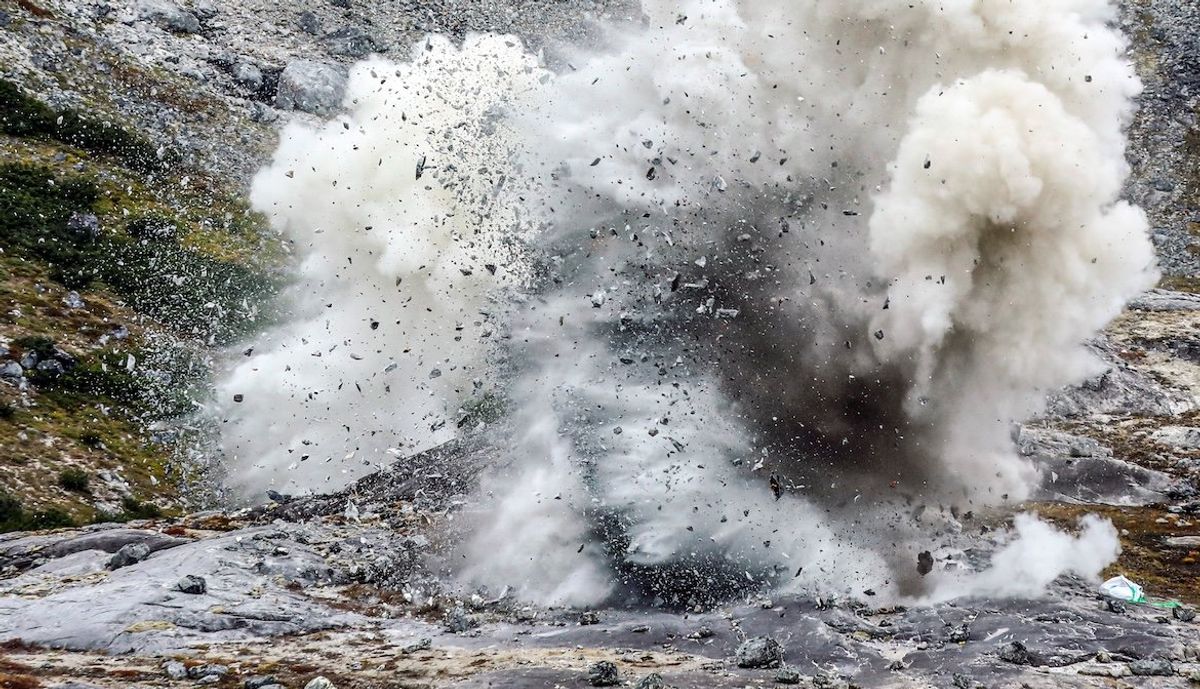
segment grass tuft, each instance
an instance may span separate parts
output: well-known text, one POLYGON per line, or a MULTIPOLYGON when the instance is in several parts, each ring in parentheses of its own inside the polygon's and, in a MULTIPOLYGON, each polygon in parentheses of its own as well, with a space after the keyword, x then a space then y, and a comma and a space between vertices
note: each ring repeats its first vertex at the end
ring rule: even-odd
POLYGON ((84 494, 90 493, 89 485, 90 479, 89 474, 81 469, 75 468, 68 468, 60 472, 58 479, 59 486, 68 491, 84 494))

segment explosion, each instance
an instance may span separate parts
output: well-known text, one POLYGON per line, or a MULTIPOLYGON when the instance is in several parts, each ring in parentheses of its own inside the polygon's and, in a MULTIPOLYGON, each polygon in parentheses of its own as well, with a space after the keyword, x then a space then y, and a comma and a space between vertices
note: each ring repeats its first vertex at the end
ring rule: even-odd
POLYGON ((487 470, 454 567, 459 580, 547 603, 592 604, 618 597, 683 603, 698 588, 719 596, 764 589, 874 590, 898 598, 1028 594, 1066 571, 1093 576, 1117 555, 1112 524, 1090 519, 1076 538, 1027 516, 1018 519, 1013 540, 982 573, 921 575, 912 565, 937 533, 959 528, 960 513, 1027 497, 1039 473, 1013 450, 1011 426, 1040 412, 1046 394, 1087 377, 1097 366, 1082 345, 1157 277, 1145 217, 1118 197, 1127 174, 1123 130, 1139 87, 1106 0, 1007 0, 810 3, 646 1, 644 24, 606 26, 599 47, 562 46, 556 69, 509 36, 471 36, 459 46, 433 36, 414 47, 410 62, 366 61, 353 70, 343 115, 319 127, 293 124, 254 187, 254 202, 294 244, 300 257, 292 317, 228 376, 220 398, 243 392, 255 403, 226 407, 225 449, 244 488, 328 489, 478 424, 480 405, 502 404, 506 414, 483 431, 501 459, 487 470))

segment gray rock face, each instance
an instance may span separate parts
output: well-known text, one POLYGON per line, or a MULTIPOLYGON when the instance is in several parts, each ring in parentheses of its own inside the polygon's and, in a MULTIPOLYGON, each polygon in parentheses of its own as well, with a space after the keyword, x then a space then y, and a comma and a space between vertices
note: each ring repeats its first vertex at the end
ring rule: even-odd
POLYGON ((281 73, 276 98, 277 107, 287 110, 297 110, 317 115, 325 116, 333 113, 340 105, 345 94, 347 74, 343 68, 334 65, 304 60, 290 62, 281 73))
POLYGON ((1136 310, 1151 311, 1195 311, 1200 310, 1200 295, 1159 289, 1155 289, 1135 299, 1129 304, 1129 308, 1136 310))
POLYGON ((59 535, 38 535, 15 539, 0 545, 0 567, 15 567, 22 570, 22 562, 35 557, 58 558, 90 550, 115 553, 125 546, 132 544, 144 544, 151 553, 189 543, 187 539, 177 538, 149 531, 125 528, 94 527, 84 532, 59 535))
POLYGON ((1154 431, 1151 435, 1152 440, 1177 450, 1193 450, 1200 449, 1200 428, 1180 426, 1167 426, 1154 431))
POLYGON ((191 3, 191 10, 200 20, 207 20, 215 18, 219 14, 219 10, 216 4, 213 0, 193 0, 191 3))
POLYGON ((738 668, 778 668, 783 662, 783 649, 774 638, 767 636, 762 636, 748 639, 739 646, 735 655, 738 668))
MULTIPOLYGON (((12 578, 0 580, 0 641, 14 638, 66 648, 148 653, 186 648, 189 643, 230 641, 306 633, 337 627, 364 624, 360 616, 329 609, 298 590, 329 574, 325 560, 302 541, 321 540, 321 530, 294 526, 292 531, 257 528, 197 541, 163 537, 173 545, 136 564, 112 570, 107 577, 81 587, 66 580, 34 599, 3 595, 29 585, 46 586, 47 582, 82 571, 102 571, 109 556, 97 549, 74 550, 85 544, 109 546, 138 533, 143 549, 153 542, 142 533, 124 529, 52 539, 33 536, 0 543, 0 562, 9 550, 12 563, 43 562, 56 547, 65 554, 12 578), (202 596, 183 594, 174 585, 185 571, 203 575, 208 593, 202 596), (129 633, 132 623, 154 621, 165 633, 129 633), (255 598, 245 594, 254 588, 260 592, 255 598), (57 566, 70 560, 70 570, 57 566), (114 533, 124 538, 101 539, 114 533)), ((343 561, 354 554, 346 548, 343 561)))
POLYGON ((1130 366, 1120 359, 1116 346, 1102 341, 1092 344, 1091 349, 1109 367, 1106 372, 1082 384, 1059 391, 1049 397, 1047 410, 1050 415, 1068 418, 1097 414, 1144 416, 1167 416, 1184 411, 1194 405, 1194 400, 1164 386, 1157 381, 1130 366))
POLYGON ((167 0, 139 0, 136 8, 136 12, 139 19, 153 22, 167 30, 178 33, 199 33, 201 29, 200 21, 196 15, 167 0))

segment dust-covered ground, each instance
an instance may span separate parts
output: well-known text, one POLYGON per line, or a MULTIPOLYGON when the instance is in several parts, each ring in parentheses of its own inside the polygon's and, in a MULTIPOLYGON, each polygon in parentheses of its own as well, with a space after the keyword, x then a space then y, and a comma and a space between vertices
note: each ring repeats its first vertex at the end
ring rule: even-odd
MULTIPOLYGON (((1166 288, 1140 298, 1091 345, 1108 370, 1084 384, 1052 395, 1048 413, 1014 431, 1019 451, 1043 469, 1041 484, 1028 504, 957 515, 931 534, 927 549, 939 569, 985 564, 1015 513, 1028 508, 1069 528, 1085 512, 1108 516, 1119 530, 1123 554, 1106 573, 1129 575, 1157 602, 1178 601, 1181 607, 1124 604, 1099 597, 1094 583, 1063 576, 1035 599, 972 600, 908 607, 878 604, 873 589, 835 599, 807 593, 713 601, 703 590, 672 600, 643 600, 591 610, 525 605, 505 590, 465 593, 447 585, 448 535, 480 515, 472 499, 481 470, 499 461, 481 429, 366 478, 331 496, 274 496, 262 506, 0 536, 0 689, 43 687, 303 687, 322 676, 338 687, 632 686, 733 687, 797 684, 818 687, 1181 687, 1200 682, 1200 633, 1190 608, 1200 604, 1200 314, 1197 284, 1200 217, 1200 75, 1194 2, 1137 0, 1123 3, 1123 19, 1146 90, 1131 136, 1134 175, 1125 194, 1148 209, 1166 288)), ((468 30, 514 31, 555 59, 556 40, 588 41, 590 19, 637 15, 630 3, 306 2, 282 6, 265 2, 20 2, 0 2, 0 70, 47 101, 111 114, 180 149, 185 164, 241 190, 275 145, 275 128, 292 117, 312 121, 334 108, 326 79, 366 53, 397 50, 431 30, 460 36, 468 30), (280 97, 281 76, 292 63, 302 76, 280 97)), ((37 477, 21 480, 30 495, 41 489, 37 477)), ((920 523, 924 507, 915 505, 910 520, 920 523)))

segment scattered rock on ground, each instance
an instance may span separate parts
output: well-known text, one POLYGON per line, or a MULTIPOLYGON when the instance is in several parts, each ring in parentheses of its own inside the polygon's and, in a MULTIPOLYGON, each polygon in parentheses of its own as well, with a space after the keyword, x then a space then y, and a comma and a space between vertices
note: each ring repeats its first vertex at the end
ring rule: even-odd
POLYGON ((591 686, 600 687, 616 686, 620 683, 618 667, 613 663, 608 661, 600 661, 591 665, 588 670, 588 680, 591 686))
POLYGON ((445 629, 451 633, 460 634, 467 632, 475 628, 479 625, 478 619, 474 616, 470 614, 461 606, 457 606, 446 613, 443 621, 445 629))
POLYGON ((189 678, 196 679, 203 679, 209 677, 223 677, 229 673, 229 666, 218 664, 205 664, 189 668, 187 672, 189 678))
POLYGON ((182 662, 176 661, 169 661, 163 665, 163 670, 167 677, 173 680, 181 680, 187 678, 188 674, 187 668, 182 662))
POLYGON ((357 26, 347 26, 326 35, 323 40, 330 54, 354 58, 362 58, 372 53, 381 51, 381 44, 372 34, 357 26))
POLYGON ((286 110, 297 110, 317 115, 329 115, 339 107, 345 94, 347 75, 344 69, 336 65, 304 60, 297 60, 288 64, 280 75, 276 101, 277 107, 286 110))
POLYGON ((1018 665, 1033 665, 1035 662, 1035 657, 1026 647, 1021 641, 1012 641, 1001 648, 998 654, 1000 658, 1006 662, 1018 665))
POLYGON ((177 33, 199 33, 202 27, 196 15, 167 0, 139 0, 135 10, 139 19, 151 21, 165 29, 177 33))
POLYGON ((109 560, 107 564, 108 569, 114 570, 136 564, 146 559, 150 554, 150 547, 142 543, 133 543, 121 547, 109 560))
POLYGON ((768 636, 749 638, 737 648, 735 656, 738 668, 778 668, 783 662, 783 650, 779 643, 773 638, 768 636))
POLYGON ((186 575, 178 582, 177 587, 179 591, 186 594, 197 595, 203 594, 207 592, 207 584, 204 577, 192 575, 186 575))
POLYGON ((776 683, 786 685, 799 685, 802 681, 802 676, 797 669, 789 666, 783 666, 777 671, 775 679, 776 683))
POLYGON ((641 678, 635 686, 635 689, 670 689, 661 676, 657 673, 651 673, 641 678))
POLYGON ((257 91, 263 87, 264 81, 264 76, 261 70, 257 66, 244 62, 236 64, 233 70, 233 76, 235 81, 240 85, 252 91, 257 91))

